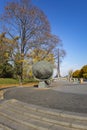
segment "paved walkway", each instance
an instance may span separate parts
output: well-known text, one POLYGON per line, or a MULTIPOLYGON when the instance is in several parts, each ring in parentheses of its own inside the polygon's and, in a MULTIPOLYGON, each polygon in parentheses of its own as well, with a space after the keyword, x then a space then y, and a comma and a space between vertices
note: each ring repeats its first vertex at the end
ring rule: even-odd
POLYGON ((64 81, 60 82, 62 81, 58 81, 56 82, 55 82, 51 88, 47 89, 42 89, 31 87, 23 87, 11 88, 6 91, 4 95, 5 99, 5 100, 10 99, 16 99, 26 103, 38 105, 46 107, 51 108, 59 109, 67 111, 83 113, 87 113, 87 87, 86 89, 87 85, 86 84, 82 85, 76 84, 74 82, 74 84, 64 81))
POLYGON ((71 82, 64 80, 58 80, 60 81, 56 81, 55 86, 54 85, 53 90, 56 90, 60 92, 69 93, 78 94, 82 94, 87 95, 87 83, 85 82, 82 84, 75 82, 71 82))
POLYGON ((14 99, 10 99, 12 100, 7 100, 1 103, 0 106, 0 130, 87 130, 87 114, 73 113, 60 110, 52 109, 45 108, 40 106, 29 104, 22 102, 19 101, 14 99))

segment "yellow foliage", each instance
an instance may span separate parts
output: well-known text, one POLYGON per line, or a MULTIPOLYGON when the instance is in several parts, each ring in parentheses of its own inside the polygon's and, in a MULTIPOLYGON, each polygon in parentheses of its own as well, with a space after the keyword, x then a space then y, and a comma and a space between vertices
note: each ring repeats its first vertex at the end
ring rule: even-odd
POLYGON ((33 76, 32 69, 29 71, 29 77, 32 77, 33 76))
POLYGON ((45 60, 51 62, 53 65, 54 63, 54 55, 50 53, 48 55, 48 52, 44 50, 38 49, 34 49, 28 56, 28 57, 25 61, 27 62, 24 62, 24 76, 27 76, 32 77, 33 76, 32 69, 32 65, 33 64, 35 63, 38 61, 45 60), (32 61, 30 65, 29 60, 31 60, 32 61))
POLYGON ((9 57, 9 53, 6 52, 4 55, 5 58, 8 58, 9 57))
POLYGON ((39 49, 35 49, 31 52, 30 57, 32 58, 33 62, 34 63, 38 61, 45 60, 50 61, 48 62, 54 63, 54 55, 50 53, 49 53, 45 50, 39 49))

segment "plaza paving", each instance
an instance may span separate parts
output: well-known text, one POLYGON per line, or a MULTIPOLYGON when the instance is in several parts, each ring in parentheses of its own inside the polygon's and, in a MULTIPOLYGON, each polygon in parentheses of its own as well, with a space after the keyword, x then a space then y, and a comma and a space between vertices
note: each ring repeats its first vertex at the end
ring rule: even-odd
POLYGON ((63 80, 57 80, 52 83, 49 88, 43 88, 45 89, 40 88, 30 87, 15 87, 7 89, 4 90, 4 99, 0 101, 0 129, 7 130, 54 130, 87 130, 87 83, 81 84, 75 82, 73 83, 63 80))
POLYGON ((62 81, 60 80, 58 81, 56 81, 52 83, 51 87, 47 88, 48 89, 43 89, 32 87, 18 87, 7 89, 4 95, 5 100, 10 99, 16 99, 29 104, 33 104, 45 107, 50 108, 58 109, 66 111, 82 113, 87 113, 87 84, 71 83, 67 81, 62 80, 62 81))
POLYGON ((53 109, 49 109, 44 107, 39 106, 25 103, 14 99, 10 99, 12 100, 7 100, 3 101, 0 105, 0 130, 87 130, 87 115, 85 114, 76 113, 72 113, 60 110, 53 109))
POLYGON ((82 94, 87 95, 87 82, 83 82, 81 85, 79 82, 70 82, 67 80, 59 80, 57 81, 56 82, 54 86, 53 90, 55 90, 66 93, 80 94, 82 94))

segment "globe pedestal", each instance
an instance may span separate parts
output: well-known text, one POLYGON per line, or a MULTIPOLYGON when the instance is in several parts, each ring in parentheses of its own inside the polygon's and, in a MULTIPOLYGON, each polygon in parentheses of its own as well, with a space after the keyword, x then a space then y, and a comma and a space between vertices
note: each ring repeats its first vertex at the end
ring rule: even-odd
POLYGON ((44 81, 40 81, 38 85, 38 88, 47 88, 48 86, 44 81))

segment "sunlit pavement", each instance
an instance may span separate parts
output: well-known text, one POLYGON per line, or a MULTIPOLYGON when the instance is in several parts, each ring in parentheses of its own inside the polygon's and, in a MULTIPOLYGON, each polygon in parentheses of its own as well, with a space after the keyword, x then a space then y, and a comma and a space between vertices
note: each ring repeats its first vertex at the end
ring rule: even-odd
POLYGON ((56 80, 56 86, 51 88, 54 90, 55 90, 66 93, 70 93, 81 94, 87 94, 87 83, 85 82, 81 84, 76 82, 71 82, 64 80, 56 80))

